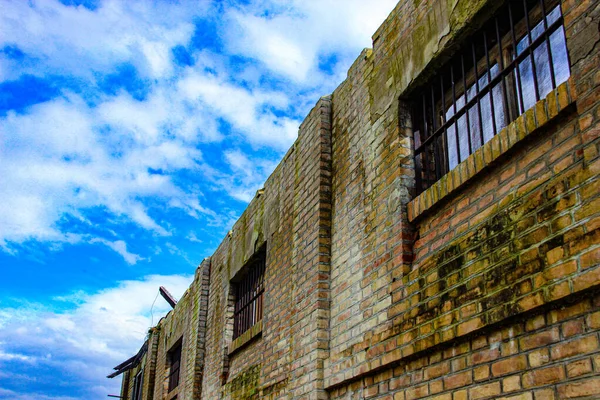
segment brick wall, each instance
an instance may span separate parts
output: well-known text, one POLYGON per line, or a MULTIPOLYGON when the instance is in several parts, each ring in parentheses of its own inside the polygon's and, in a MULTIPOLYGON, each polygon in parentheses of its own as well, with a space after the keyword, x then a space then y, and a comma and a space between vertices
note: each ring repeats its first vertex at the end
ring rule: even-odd
POLYGON ((392 368, 373 374, 351 384, 331 391, 331 398, 352 399, 375 398, 379 399, 410 400, 415 399, 442 400, 483 399, 498 398, 514 400, 589 398, 596 398, 600 389, 600 344, 598 332, 600 325, 600 296, 580 299, 556 309, 543 311, 518 320, 510 320, 501 328, 475 335, 455 342, 443 348, 400 362, 392 368))
POLYGON ((143 399, 152 400, 172 399, 176 396, 180 399, 188 399, 199 398, 203 377, 205 339, 206 335, 206 312, 208 300, 208 289, 211 264, 210 259, 205 259, 196 271, 194 280, 177 304, 150 332, 148 342, 148 351, 145 358, 143 399), (168 353, 179 340, 182 345, 179 385, 169 393, 168 389, 170 363, 168 359, 168 353))
POLYGON ((319 100, 299 129, 298 139, 209 260, 202 264, 192 286, 173 311, 153 330, 147 364, 155 366, 154 399, 171 398, 165 393, 166 351, 183 336, 182 379, 178 398, 235 399, 467 399, 502 398, 509 399, 600 398, 600 235, 599 231, 600 109, 600 2, 567 0, 561 2, 572 76, 425 192, 414 196, 413 137, 409 98, 503 2, 490 0, 416 1, 402 0, 373 36, 373 49, 363 51, 333 94, 319 100), (266 248, 264 318, 247 336, 243 345, 232 347, 233 309, 232 279, 263 244, 266 248))
POLYGON ((330 141, 330 98, 322 98, 300 128, 298 140, 268 180, 212 257, 203 392, 204 398, 254 398, 258 396, 276 398, 288 395, 300 396, 310 393, 319 393, 316 398, 325 398, 322 364, 326 355, 329 281, 330 181, 331 146, 330 141), (266 243, 266 262, 264 302, 264 316, 260 333, 234 353, 230 351, 233 323, 231 281, 256 251, 266 243))
MULTIPOLYGON (((486 7, 486 2, 476 2, 466 10, 459 3, 450 12, 440 3, 402 2, 375 35, 375 50, 334 94, 334 201, 333 227, 331 352, 326 364, 326 385, 340 395, 351 396, 349 391, 335 388, 368 387, 364 380, 383 370, 390 372, 400 363, 485 329, 501 328, 508 318, 525 315, 549 304, 556 304, 600 284, 598 216, 598 74, 588 63, 598 66, 598 5, 591 2, 563 3, 567 39, 572 65, 572 78, 453 171, 454 180, 433 187, 403 207, 402 186, 412 193, 410 166, 400 148, 393 157, 380 159, 376 138, 381 135, 385 150, 393 153, 396 142, 412 137, 402 98, 440 62, 451 47, 498 6, 486 7), (401 181, 398 216, 389 208, 393 180, 401 181), (375 66, 366 84, 360 82, 372 59, 375 66), (370 121, 362 122, 351 111, 365 108, 363 121, 370 115, 370 121), (396 25, 403 19, 413 19, 413 25, 396 25), (391 159, 395 161, 396 173, 387 171, 391 159), (585 40, 579 39, 579 31, 589 34, 585 40), (463 21, 473 21, 471 29, 463 21)), ((378 392, 371 387, 365 396, 386 398, 396 391, 378 392)))

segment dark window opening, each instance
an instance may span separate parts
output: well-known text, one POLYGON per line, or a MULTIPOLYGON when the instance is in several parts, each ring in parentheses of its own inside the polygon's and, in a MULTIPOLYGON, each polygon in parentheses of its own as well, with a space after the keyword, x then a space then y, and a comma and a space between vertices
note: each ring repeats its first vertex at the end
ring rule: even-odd
POLYGON ((556 0, 509 0, 485 26, 468 40, 458 52, 415 96, 413 104, 413 122, 415 142, 415 160, 417 195, 425 190, 474 152, 509 124, 558 86, 569 78, 570 70, 560 3, 556 0))
POLYGON ((142 398, 143 376, 143 370, 142 370, 135 375, 133 387, 132 400, 141 400, 142 398))
POLYGON ((180 340, 168 353, 169 368, 168 387, 168 392, 170 392, 176 388, 179 384, 180 368, 181 361, 182 341, 180 340))
POLYGON ((262 319, 263 315, 264 274, 266 266, 266 246, 263 246, 244 267, 240 272, 233 283, 233 292, 235 297, 233 339, 236 339, 262 319))

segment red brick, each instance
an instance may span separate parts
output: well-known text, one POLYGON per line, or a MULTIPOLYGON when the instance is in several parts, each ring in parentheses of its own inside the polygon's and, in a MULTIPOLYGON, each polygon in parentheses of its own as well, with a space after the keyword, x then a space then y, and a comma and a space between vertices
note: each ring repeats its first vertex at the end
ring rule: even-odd
POLYGON ((598 340, 596 335, 590 335, 585 337, 571 341, 562 343, 554 346, 551 350, 551 356, 553 360, 561 359, 570 357, 582 354, 587 354, 596 351, 598 348, 598 340))
POLYGON ((464 372, 449 376, 444 377, 444 386, 446 390, 453 389, 468 385, 468 384, 472 383, 472 371, 469 370, 464 372))
POLYGON ((546 348, 543 348, 536 350, 529 353, 528 356, 529 363, 531 367, 538 367, 549 362, 550 361, 550 357, 549 350, 546 348))
POLYGON ((469 389, 469 396, 470 400, 475 400, 489 398, 497 395, 501 393, 500 382, 494 382, 489 384, 481 385, 469 389))
POLYGON ((600 311, 588 315, 587 319, 587 323, 590 328, 595 329, 600 329, 600 311))
POLYGON ((483 321, 478 317, 465 322, 458 325, 457 330, 457 335, 460 336, 467 334, 480 328, 484 325, 483 321))
POLYGON ((566 368, 568 377, 577 377, 592 372, 592 365, 591 360, 588 358, 581 360, 575 361, 567 364, 566 368))
MULTIPOLYGON (((430 385, 430 394, 434 394, 442 392, 444 390, 443 385, 443 380, 439 379, 440 380, 437 380, 430 382, 429 387, 430 385)), ((451 396, 449 393, 448 396, 451 396)))
POLYGON ((579 318, 574 320, 563 323, 561 328, 562 332, 564 338, 569 338, 573 336, 581 334, 584 330, 584 325, 583 327, 584 322, 583 318, 579 318))
POLYGON ((555 327, 546 331, 524 337, 520 339, 520 350, 524 351, 539 347, 545 346, 552 343, 558 342, 560 339, 560 334, 558 329, 559 328, 555 327))
POLYGON ((416 387, 410 388, 405 391, 406 399, 406 400, 410 400, 419 399, 428 395, 429 393, 429 389, 427 384, 416 387))
POLYGON ((482 365, 484 366, 479 366, 474 368, 474 377, 475 381, 480 381, 488 379, 490 375, 490 369, 488 365, 482 365))
POLYGON ((585 397, 594 396, 600 395, 600 377, 597 377, 566 384, 558 387, 559 395, 561 399, 568 399, 585 397))
POLYGON ((450 370, 450 364, 449 362, 445 362, 425 369, 424 372, 424 378, 427 380, 434 379, 443 375, 449 374, 450 370))
POLYGON ((533 371, 525 373, 523 376, 523 386, 526 388, 536 387, 558 382, 564 380, 565 376, 563 367, 559 365, 560 366, 554 366, 541 369, 537 369, 533 371))
POLYGON ((450 393, 445 393, 447 394, 443 394, 436 396, 427 398, 429 399, 427 400, 452 400, 452 394, 450 393))
POLYGON ((519 390, 522 388, 521 383, 521 376, 519 375, 513 375, 515 376, 508 377, 502 380, 502 388, 503 392, 510 392, 519 390))
POLYGON ((495 349, 488 349, 479 351, 471 355, 471 362, 474 364, 478 364, 488 362, 496 359, 500 356, 500 352, 498 349, 494 348, 495 349))
POLYGON ((545 326, 545 316, 543 315, 537 315, 532 318, 528 319, 526 323, 526 330, 528 331, 532 331, 537 330, 545 326))
POLYGON ((548 315, 549 324, 566 320, 571 318, 585 313, 590 310, 591 306, 589 302, 583 301, 573 305, 565 307, 555 310, 551 311, 548 315))
POLYGON ((459 390, 453 392, 453 400, 467 400, 468 396, 468 395, 466 390, 459 390))
POLYGON ((600 248, 595 248, 597 249, 593 249, 588 252, 583 254, 580 259, 580 264, 582 269, 586 269, 592 267, 594 267, 600 264, 600 248))
POLYGON ((515 395, 504 397, 498 398, 498 400, 533 400, 533 394, 530 392, 525 392, 527 393, 523 393, 515 395))
POLYGON ((520 355, 510 358, 501 360, 492 364, 491 369, 493 376, 500 376, 512 373, 523 370, 527 367, 527 361, 525 355, 520 355))
POLYGON ((536 390, 534 392, 534 399, 537 400, 553 400, 556 398, 555 393, 555 389, 553 388, 544 388, 546 389, 542 389, 536 390))

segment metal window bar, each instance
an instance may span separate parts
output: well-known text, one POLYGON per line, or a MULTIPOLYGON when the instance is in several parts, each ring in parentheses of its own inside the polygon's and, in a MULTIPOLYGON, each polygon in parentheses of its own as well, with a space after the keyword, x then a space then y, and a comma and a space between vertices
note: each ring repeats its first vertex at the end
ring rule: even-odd
MULTIPOLYGON (((544 26, 544 31, 548 30, 547 15, 546 8, 544 0, 538 0, 542 11, 542 18, 544 26)), ((549 35, 545 35, 546 47, 550 64, 552 66, 554 65, 553 60, 550 39, 549 35)), ((556 87, 556 79, 553 66, 550 70, 551 81, 552 87, 556 87)))
MULTIPOLYGON (((520 70, 517 63, 514 68, 516 74, 517 80, 517 89, 519 100, 518 105, 519 103, 519 109, 518 114, 520 115, 525 112, 524 107, 523 95, 521 90, 522 84, 520 70)), ((511 29, 510 30, 513 48, 513 50, 515 53, 518 46, 514 27, 513 14, 513 9, 510 0, 507 5, 508 5, 509 20, 511 29)), ((529 42, 530 47, 532 42, 529 42)), ((522 55, 526 53, 523 52, 522 55)))
POLYGON ((257 256, 248 266, 246 276, 234 286, 235 301, 234 310, 234 318, 233 339, 236 339, 262 319, 263 313, 264 275, 266 265, 266 255, 263 248, 257 256))
MULTIPOLYGON (((478 71, 477 64, 477 59, 475 45, 474 40, 471 44, 472 61, 474 66, 475 82, 476 93, 480 92, 479 80, 480 78, 478 71)), ((479 121, 480 141, 481 145, 485 142, 484 136, 483 121, 481 109, 481 104, 478 100, 477 105, 478 117, 479 121)))
POLYGON ((485 143, 482 110, 482 100, 488 96, 492 134, 496 135, 500 130, 525 112, 524 91, 533 89, 536 101, 548 93, 540 93, 536 60, 533 53, 542 46, 546 47, 549 66, 552 90, 561 82, 557 82, 553 54, 551 36, 563 27, 563 17, 560 11, 560 3, 555 0, 509 0, 493 19, 468 41, 463 48, 440 72, 430 83, 413 109, 413 120, 415 124, 415 160, 417 195, 425 190, 485 143), (472 142, 469 112, 476 106, 481 144, 472 142), (541 25, 542 31, 535 38, 532 34, 531 15, 539 15, 534 22, 541 25), (527 59, 531 65, 531 83, 520 71, 527 59), (459 123, 463 116, 467 121, 464 133, 459 131, 459 123), (468 155, 461 154, 461 140, 468 145, 468 155), (509 60, 503 60, 503 52, 509 49, 512 53, 509 60), (496 115, 504 116, 503 126, 497 126, 496 115), (516 110, 511 110, 510 98, 516 98, 516 110), (556 19, 550 23, 548 17, 553 12, 558 12, 556 19), (523 49, 517 47, 522 39, 527 40, 523 49), (450 88, 444 86, 444 81, 449 77, 451 84, 450 88), (496 86, 500 92, 500 98, 493 97, 496 86), (435 84, 441 88, 439 99, 436 95, 435 84), (515 82, 511 85, 506 81, 516 76, 515 82), (457 83, 463 92, 457 97, 457 83), (455 141, 455 149, 449 147, 451 139, 455 141), (477 37, 483 37, 483 43, 477 43, 477 37), (499 22, 508 20, 508 26, 504 26, 499 22), (455 71, 455 64, 459 64, 458 75, 455 71), (498 73, 492 73, 493 68, 498 69, 498 73), (474 64, 466 66, 465 61, 470 62, 474 64), (516 7, 520 1, 523 7, 516 7), (446 103, 450 96, 451 104, 446 103), (481 74, 479 69, 486 69, 481 74), (458 99, 462 103, 459 108, 458 99), (495 54, 492 61, 491 53, 495 54))

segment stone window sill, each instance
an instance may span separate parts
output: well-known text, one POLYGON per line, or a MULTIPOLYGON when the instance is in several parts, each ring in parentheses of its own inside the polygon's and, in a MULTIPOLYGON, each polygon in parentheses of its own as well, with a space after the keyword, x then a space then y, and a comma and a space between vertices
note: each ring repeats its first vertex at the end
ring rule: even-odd
POLYGON ((249 343, 257 337, 262 334, 262 327, 263 323, 261 319, 249 329, 240 336, 234 340, 232 342, 229 346, 228 351, 228 356, 233 354, 249 343))
POLYGON ((559 113, 576 101, 571 78, 554 90, 506 127, 442 178, 414 199, 408 205, 408 215, 409 221, 414 222, 427 213, 437 204, 458 191, 464 185, 521 141, 553 120, 559 113))

